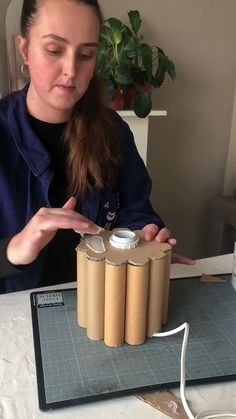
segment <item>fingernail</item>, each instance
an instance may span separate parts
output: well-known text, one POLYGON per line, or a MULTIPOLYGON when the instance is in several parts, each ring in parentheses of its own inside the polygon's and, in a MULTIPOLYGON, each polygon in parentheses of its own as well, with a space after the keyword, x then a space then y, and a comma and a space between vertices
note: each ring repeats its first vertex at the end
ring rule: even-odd
POLYGON ((87 230, 86 231, 82 233, 80 230, 74 229, 75 232, 79 234, 83 237, 85 233, 90 234, 100 234, 103 230, 104 232, 104 228, 101 227, 95 224, 85 223, 83 225, 83 230, 87 230))
POLYGON ((74 228, 74 232, 81 235, 82 238, 84 235, 85 234, 80 231, 75 229, 74 228))
POLYGON ((104 229, 96 225, 94 225, 90 227, 89 230, 90 234, 100 234, 104 229))
POLYGON ((95 226, 97 229, 97 234, 100 234, 101 232, 105 230, 105 229, 95 224, 95 226))

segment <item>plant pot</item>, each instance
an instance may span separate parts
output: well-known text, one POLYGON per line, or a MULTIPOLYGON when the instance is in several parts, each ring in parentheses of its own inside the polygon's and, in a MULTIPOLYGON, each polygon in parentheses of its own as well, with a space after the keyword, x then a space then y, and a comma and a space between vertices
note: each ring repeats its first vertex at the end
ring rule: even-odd
POLYGON ((124 108, 124 93, 125 92, 118 89, 114 91, 116 92, 115 93, 114 98, 111 103, 110 106, 113 110, 117 111, 125 109, 124 108))
POLYGON ((132 109, 133 107, 133 102, 135 97, 138 92, 142 91, 146 92, 151 98, 153 90, 153 86, 151 84, 147 83, 143 84, 145 85, 138 85, 129 88, 123 92, 124 96, 124 109, 132 109))
POLYGON ((115 96, 111 103, 110 107, 114 110, 118 111, 119 110, 124 110, 124 109, 128 110, 133 109, 133 103, 135 96, 138 92, 143 91, 147 93, 150 97, 152 96, 153 88, 152 84, 146 83, 142 85, 138 85, 131 87, 130 87, 123 91, 119 89, 118 88, 115 92, 115 96))

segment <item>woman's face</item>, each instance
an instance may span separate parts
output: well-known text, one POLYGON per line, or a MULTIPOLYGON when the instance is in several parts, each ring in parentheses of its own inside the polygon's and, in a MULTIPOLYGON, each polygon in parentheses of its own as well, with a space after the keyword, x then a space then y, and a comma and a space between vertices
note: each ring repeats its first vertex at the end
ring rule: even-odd
POLYGON ((96 55, 100 28, 100 24, 94 10, 87 5, 69 0, 47 0, 42 2, 37 16, 30 30, 28 40, 18 37, 19 47, 25 63, 29 66, 31 80, 27 98, 27 103, 30 113, 37 118, 50 122, 62 122, 68 119, 75 103, 84 95, 93 76, 96 62, 96 55))

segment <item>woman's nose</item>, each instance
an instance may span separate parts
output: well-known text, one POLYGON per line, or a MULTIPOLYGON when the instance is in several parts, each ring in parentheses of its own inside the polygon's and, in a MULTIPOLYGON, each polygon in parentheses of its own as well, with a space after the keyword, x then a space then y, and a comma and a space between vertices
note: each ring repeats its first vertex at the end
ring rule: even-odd
POLYGON ((63 68, 63 74, 69 77, 70 78, 74 78, 76 74, 76 58, 73 56, 69 56, 71 57, 66 57, 64 61, 63 68))

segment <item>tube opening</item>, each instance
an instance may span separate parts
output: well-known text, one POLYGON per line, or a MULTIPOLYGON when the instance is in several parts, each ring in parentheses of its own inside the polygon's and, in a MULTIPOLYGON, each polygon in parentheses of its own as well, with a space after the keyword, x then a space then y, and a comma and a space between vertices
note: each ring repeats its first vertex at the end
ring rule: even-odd
POLYGON ((128 230, 119 230, 115 232, 114 232, 110 238, 110 244, 114 247, 121 249, 130 249, 135 247, 138 245, 139 239, 137 235, 133 232, 128 230))

